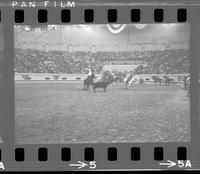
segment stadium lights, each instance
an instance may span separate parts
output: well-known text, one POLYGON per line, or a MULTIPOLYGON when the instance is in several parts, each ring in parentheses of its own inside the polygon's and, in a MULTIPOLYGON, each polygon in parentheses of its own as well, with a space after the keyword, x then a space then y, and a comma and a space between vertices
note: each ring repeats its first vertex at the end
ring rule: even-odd
POLYGON ((31 31, 31 27, 26 25, 24 26, 20 26, 21 29, 26 32, 30 32, 31 31))
POLYGON ((57 28, 57 26, 55 25, 48 25, 48 28, 50 28, 54 30, 58 29, 57 28))
POLYGON ((178 24, 172 23, 167 23, 162 25, 165 27, 169 27, 176 26, 178 24))
POLYGON ((91 25, 83 24, 78 24, 77 27, 87 27, 91 25))
POLYGON ((83 29, 88 32, 92 32, 93 31, 93 27, 95 26, 86 25, 84 24, 81 24, 77 25, 77 27, 81 27, 83 29))
POLYGON ((135 24, 135 27, 139 29, 144 29, 146 26, 146 24, 135 24))
POLYGON ((85 27, 83 28, 88 32, 92 32, 92 27, 90 26, 85 27))

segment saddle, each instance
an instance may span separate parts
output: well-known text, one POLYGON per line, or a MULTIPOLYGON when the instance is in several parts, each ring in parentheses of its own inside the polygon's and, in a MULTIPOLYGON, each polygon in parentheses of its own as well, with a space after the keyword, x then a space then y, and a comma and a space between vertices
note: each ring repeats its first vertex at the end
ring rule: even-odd
POLYGON ((99 76, 98 76, 93 79, 93 83, 102 82, 102 78, 99 76))

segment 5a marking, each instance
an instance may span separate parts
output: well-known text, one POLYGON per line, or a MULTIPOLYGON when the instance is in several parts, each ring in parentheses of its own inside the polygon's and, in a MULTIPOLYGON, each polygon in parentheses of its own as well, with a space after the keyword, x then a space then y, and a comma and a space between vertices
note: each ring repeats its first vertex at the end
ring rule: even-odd
POLYGON ((0 162, 0 170, 5 170, 5 166, 4 166, 3 162, 0 162))
POLYGON ((77 161, 77 163, 69 164, 70 167, 78 167, 78 169, 85 168, 83 167, 89 166, 90 169, 95 169, 96 167, 96 161, 90 161, 89 164, 85 163, 81 161, 77 161))
POLYGON ((184 160, 186 161, 180 160, 178 160, 177 163, 169 160, 166 161, 168 162, 160 163, 159 164, 159 165, 166 166, 169 168, 175 166, 179 167, 180 168, 191 168, 192 166, 190 160, 184 160))

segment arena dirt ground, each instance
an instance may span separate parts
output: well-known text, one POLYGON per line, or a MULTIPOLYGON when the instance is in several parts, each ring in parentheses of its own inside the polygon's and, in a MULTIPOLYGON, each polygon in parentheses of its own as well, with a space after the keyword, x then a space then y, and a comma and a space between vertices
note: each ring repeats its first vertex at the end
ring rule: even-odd
POLYGON ((163 85, 159 86, 149 85, 139 85, 126 90, 119 86, 114 85, 108 87, 106 93, 101 90, 95 92, 82 90, 82 84, 74 83, 57 84, 39 83, 15 83, 15 99, 16 103, 15 110, 15 116, 16 142, 25 144, 50 143, 93 143, 140 142, 185 142, 190 141, 190 118, 189 99, 186 95, 186 91, 180 86, 173 85, 167 86, 163 85))

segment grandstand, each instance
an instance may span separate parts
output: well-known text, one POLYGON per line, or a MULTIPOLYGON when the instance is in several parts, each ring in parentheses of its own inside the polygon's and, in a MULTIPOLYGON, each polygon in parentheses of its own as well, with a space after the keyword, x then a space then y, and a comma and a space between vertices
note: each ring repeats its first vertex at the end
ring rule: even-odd
MULTIPOLYGON (((48 52, 42 51, 38 51, 27 49, 24 50, 19 48, 15 50, 15 73, 49 73, 82 74, 87 73, 88 66, 92 66, 96 71, 99 74, 104 66, 104 65, 108 65, 115 64, 118 57, 123 57, 121 65, 127 64, 131 61, 135 61, 139 60, 141 62, 137 70, 138 73, 151 74, 155 73, 178 74, 185 73, 189 73, 189 51, 185 49, 174 50, 156 51, 142 51, 138 56, 137 52, 122 52, 117 53, 111 52, 103 52, 91 53, 80 51, 73 52, 71 53, 67 52, 49 51, 48 52)), ((120 60, 118 60, 118 66, 120 66, 120 60)))
POLYGON ((47 28, 37 29, 39 28, 29 30, 15 26, 15 73, 49 73, 82 74, 87 73, 87 68, 92 66, 97 71, 95 72, 100 73, 104 65, 118 64, 119 65, 136 64, 133 62, 138 62, 139 68, 136 72, 147 74, 158 73, 177 74, 189 72, 189 56, 188 37, 185 33, 189 30, 187 25, 185 26, 177 24, 166 26, 168 24, 161 24, 157 26, 149 24, 142 32, 134 26, 129 25, 125 27, 126 33, 122 32, 117 35, 110 32, 103 26, 97 25, 93 27, 88 26, 84 27, 82 25, 78 26, 62 27, 64 26, 47 26, 47 28), (80 30, 83 30, 84 35, 80 34, 80 30), (161 32, 158 37, 157 32, 161 32), (70 37, 72 34, 75 38, 70 37))

